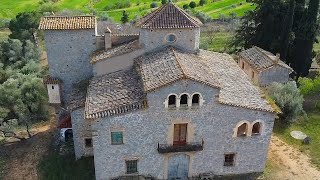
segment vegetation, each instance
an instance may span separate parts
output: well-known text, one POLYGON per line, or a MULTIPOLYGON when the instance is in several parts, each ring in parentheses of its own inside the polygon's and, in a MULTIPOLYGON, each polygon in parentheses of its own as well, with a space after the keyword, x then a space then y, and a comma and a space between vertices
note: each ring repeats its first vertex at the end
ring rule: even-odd
POLYGON ((193 9, 194 8, 196 7, 196 3, 193 1, 191 1, 189 5, 189 7, 193 9))
POLYGON ((316 93, 320 94, 320 76, 319 76, 314 79, 306 78, 299 78, 298 84, 299 82, 299 88, 301 92, 304 96, 318 94, 316 93))
POLYGON ((11 33, 9 29, 0 29, 0 42, 2 42, 8 39, 8 38, 10 34, 11 33))
POLYGON ((296 121, 297 117, 303 112, 303 101, 304 101, 303 97, 300 93, 300 91, 296 86, 295 82, 289 82, 285 84, 275 83, 274 83, 270 86, 267 89, 267 93, 269 97, 275 101, 276 105, 280 108, 282 112, 279 116, 280 120, 285 124, 296 121))
POLYGON ((243 17, 243 21, 239 29, 238 29, 234 40, 231 46, 242 48, 248 48, 255 45, 275 53, 281 52, 281 59, 287 62, 296 71, 296 81, 301 76, 307 76, 309 71, 313 56, 312 50, 318 28, 317 20, 319 5, 319 0, 310 0, 308 6, 306 7, 305 1, 297 1, 296 6, 294 0, 290 0, 289 2, 280 0, 254 0, 258 7, 253 11, 248 13, 243 17))
POLYGON ((217 52, 225 52, 227 51, 229 42, 232 40, 233 34, 234 33, 222 30, 220 31, 203 32, 201 33, 200 44, 200 48, 217 52))
POLYGON ((124 24, 128 22, 129 22, 129 17, 128 13, 125 12, 127 11, 123 11, 123 16, 122 14, 121 22, 124 24))
POLYGON ((319 110, 318 112, 312 113, 309 114, 308 120, 304 120, 306 119, 304 117, 300 117, 298 121, 289 125, 288 127, 284 126, 280 123, 276 121, 276 124, 274 130, 277 136, 284 140, 288 143, 298 148, 303 152, 308 154, 312 157, 311 160, 319 169, 320 167, 320 138, 319 134, 320 130, 320 115, 319 110), (307 134, 311 139, 311 144, 309 145, 305 145, 300 141, 302 140, 297 140, 291 137, 290 134, 291 131, 301 131, 307 134))

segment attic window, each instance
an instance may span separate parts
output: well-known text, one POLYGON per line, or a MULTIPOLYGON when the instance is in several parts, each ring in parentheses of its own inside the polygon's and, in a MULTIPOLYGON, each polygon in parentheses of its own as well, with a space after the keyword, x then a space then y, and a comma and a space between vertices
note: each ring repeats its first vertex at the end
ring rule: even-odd
POLYGON ((176 36, 173 34, 169 34, 169 36, 168 34, 166 38, 167 42, 171 43, 174 43, 176 40, 176 36))

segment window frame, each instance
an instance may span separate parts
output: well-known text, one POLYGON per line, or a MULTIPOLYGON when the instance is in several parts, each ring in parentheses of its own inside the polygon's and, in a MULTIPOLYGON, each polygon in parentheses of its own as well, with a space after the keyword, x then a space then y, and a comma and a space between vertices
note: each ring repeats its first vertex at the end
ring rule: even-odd
POLYGON ((126 174, 137 174, 138 172, 138 161, 137 159, 134 159, 130 160, 125 160, 126 168, 126 174), (132 165, 136 166, 134 167, 132 167, 132 165), (132 162, 133 164, 131 164, 132 162), (133 168, 133 172, 132 170, 133 168))
POLYGON ((111 141, 111 145, 123 145, 124 143, 124 132, 123 131, 119 131, 113 130, 115 131, 111 131, 110 135, 111 141), (121 141, 122 139, 121 143, 115 142, 113 140, 113 134, 116 133, 121 133, 122 136, 121 141))
POLYGON ((171 43, 175 43, 177 40, 177 36, 174 34, 168 34, 168 36, 167 34, 165 38, 166 42, 171 43), (173 37, 174 38, 172 42, 170 38, 171 37, 173 37))
POLYGON ((236 157, 236 153, 225 153, 224 156, 224 167, 231 167, 235 166, 236 157))

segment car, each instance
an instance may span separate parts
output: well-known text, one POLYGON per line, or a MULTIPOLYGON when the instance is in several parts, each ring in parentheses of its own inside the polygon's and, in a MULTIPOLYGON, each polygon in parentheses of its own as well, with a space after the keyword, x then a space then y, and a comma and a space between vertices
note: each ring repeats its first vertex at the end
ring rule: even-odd
POLYGON ((68 142, 73 140, 73 135, 72 128, 61 128, 60 131, 60 141, 64 142, 68 142))

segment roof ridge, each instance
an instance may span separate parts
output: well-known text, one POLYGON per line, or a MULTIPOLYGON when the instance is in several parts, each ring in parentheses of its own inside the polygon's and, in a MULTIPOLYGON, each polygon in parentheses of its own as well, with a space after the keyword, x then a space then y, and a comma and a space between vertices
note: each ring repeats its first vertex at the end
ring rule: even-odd
MULTIPOLYGON (((257 46, 254 46, 254 48, 255 48, 260 52, 266 57, 273 63, 275 62, 263 51, 266 51, 261 48, 257 46)), ((271 53, 271 52, 270 51, 270 53, 271 53)), ((278 64, 278 63, 277 62, 277 64, 278 64)))

